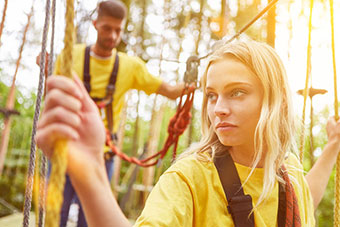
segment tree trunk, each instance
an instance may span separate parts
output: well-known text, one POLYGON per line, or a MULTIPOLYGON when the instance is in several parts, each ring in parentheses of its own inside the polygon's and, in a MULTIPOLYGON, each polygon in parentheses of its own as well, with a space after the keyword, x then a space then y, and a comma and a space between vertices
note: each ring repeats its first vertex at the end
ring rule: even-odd
MULTIPOLYGON (((276 5, 275 3, 269 11, 268 10, 267 19, 267 44, 268 44, 274 48, 275 46, 275 42, 276 34, 275 36, 276 24, 276 5)), ((268 2, 274 1, 272 0, 268 0, 268 2)))

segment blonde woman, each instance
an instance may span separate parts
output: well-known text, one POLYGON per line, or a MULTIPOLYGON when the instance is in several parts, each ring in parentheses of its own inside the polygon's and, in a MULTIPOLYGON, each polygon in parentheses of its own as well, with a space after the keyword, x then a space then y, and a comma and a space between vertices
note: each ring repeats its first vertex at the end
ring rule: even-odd
MULTIPOLYGON (((238 193, 241 188, 252 202, 245 219, 254 226, 314 226, 315 222, 313 214, 322 197, 340 149, 340 123, 331 118, 327 124, 328 142, 318 160, 305 177, 301 166, 294 153, 296 149, 294 138, 295 128, 294 115, 292 111, 291 97, 285 71, 281 61, 273 49, 267 45, 253 41, 231 43, 219 48, 211 57, 202 79, 202 87, 204 95, 202 109, 202 138, 200 142, 186 151, 162 176, 149 196, 144 209, 134 226, 233 226, 240 221, 235 213, 231 216, 231 199, 226 195, 220 179, 236 174, 242 185, 237 189, 238 193), (220 157, 231 157, 227 165, 235 166, 235 173, 218 169, 213 160, 225 160, 220 157), (279 210, 282 203, 284 208, 279 210)), ((74 81, 61 77, 51 77, 47 83, 48 91, 45 108, 38 126, 37 143, 47 156, 51 156, 54 142, 60 138, 69 139, 69 160, 68 173, 83 205, 88 223, 92 226, 131 226, 121 211, 111 192, 101 154, 104 141, 104 129, 95 107, 79 79, 74 81)))

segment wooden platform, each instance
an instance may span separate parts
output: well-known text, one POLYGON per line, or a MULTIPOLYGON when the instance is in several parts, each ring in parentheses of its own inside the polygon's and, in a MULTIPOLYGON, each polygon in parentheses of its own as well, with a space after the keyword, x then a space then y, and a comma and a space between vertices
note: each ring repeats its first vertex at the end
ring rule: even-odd
MULTIPOLYGON (((18 227, 23 226, 23 214, 21 213, 15 213, 11 215, 10 215, 0 218, 0 226, 5 227, 18 227)), ((29 227, 35 227, 35 217, 34 213, 31 213, 30 216, 29 227)))

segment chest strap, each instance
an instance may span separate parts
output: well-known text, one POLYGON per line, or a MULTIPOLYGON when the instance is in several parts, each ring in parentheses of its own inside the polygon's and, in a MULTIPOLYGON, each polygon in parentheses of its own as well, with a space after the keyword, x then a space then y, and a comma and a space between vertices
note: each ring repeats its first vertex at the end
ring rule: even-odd
MULTIPOLYGON (((245 195, 240 180, 236 167, 228 151, 226 154, 222 156, 215 157, 214 162, 215 165, 228 202, 228 212, 231 214, 235 227, 255 227, 254 217, 254 213, 251 212, 253 208, 252 203, 252 199, 250 195, 245 195)), ((281 183, 279 183, 279 194, 278 221, 278 227, 285 227, 286 217, 286 197, 285 186, 281 183)))
MULTIPOLYGON (((117 51, 116 53, 115 60, 112 72, 106 88, 106 96, 103 98, 94 97, 90 97, 96 102, 101 102, 99 101, 107 100, 107 101, 105 105, 105 112, 106 118, 108 122, 108 128, 111 133, 113 132, 113 127, 114 123, 113 116, 113 97, 115 90, 115 86, 117 78, 118 71, 119 65, 119 57, 117 51)), ((91 46, 87 46, 85 49, 84 65, 83 80, 84 85, 88 93, 90 94, 91 88, 90 62, 90 50, 91 46)))

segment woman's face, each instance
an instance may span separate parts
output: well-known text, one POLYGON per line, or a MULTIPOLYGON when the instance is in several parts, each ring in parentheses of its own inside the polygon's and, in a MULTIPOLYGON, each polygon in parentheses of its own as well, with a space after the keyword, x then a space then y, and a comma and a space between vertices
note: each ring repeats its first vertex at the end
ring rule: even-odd
POLYGON ((208 116, 216 134, 221 143, 226 146, 239 147, 237 146, 254 148, 254 134, 260 115, 263 97, 263 88, 260 81, 255 74, 242 63, 231 57, 226 57, 222 59, 214 62, 210 66, 207 73, 206 93, 207 97, 207 106, 208 116))

